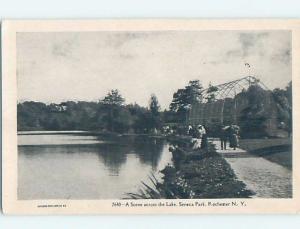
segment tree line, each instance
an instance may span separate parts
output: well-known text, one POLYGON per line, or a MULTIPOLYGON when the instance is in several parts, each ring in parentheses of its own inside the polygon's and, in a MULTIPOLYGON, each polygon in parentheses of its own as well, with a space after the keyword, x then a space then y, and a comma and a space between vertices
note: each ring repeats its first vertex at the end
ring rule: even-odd
MULTIPOLYGON (((93 102, 79 101, 80 102, 69 101, 58 104, 47 104, 39 102, 29 101, 18 103, 17 110, 18 130, 88 130, 105 131, 123 133, 150 133, 161 129, 163 125, 172 123, 179 124, 186 123, 187 115, 193 104, 198 103, 212 103, 216 101, 216 93, 219 89, 211 84, 203 95, 204 88, 199 80, 191 80, 185 87, 177 90, 174 94, 168 110, 161 110, 157 97, 153 93, 150 97, 148 107, 143 107, 137 104, 126 104, 125 99, 117 89, 112 90, 101 100, 97 102, 93 102)), ((266 91, 257 85, 253 85, 246 91, 242 92, 248 101, 248 105, 241 113, 240 121, 247 130, 251 132, 253 128, 257 130, 265 128, 263 123, 268 117, 268 111, 264 110, 264 105, 261 98, 265 96, 266 91)), ((278 122, 282 124, 282 128, 290 132, 292 128, 292 83, 290 82, 285 89, 275 88, 271 93, 276 105, 278 122)))
POLYGON ((148 133, 156 128, 161 128, 164 116, 164 112, 161 112, 159 103, 157 97, 153 94, 151 95, 148 107, 143 107, 136 104, 125 104, 125 100, 117 89, 113 89, 103 99, 97 102, 92 102, 78 101, 80 102, 69 101, 58 104, 53 103, 48 105, 40 102, 28 101, 22 103, 18 103, 17 110, 18 130, 102 130, 121 133, 127 132, 144 133, 148 133))

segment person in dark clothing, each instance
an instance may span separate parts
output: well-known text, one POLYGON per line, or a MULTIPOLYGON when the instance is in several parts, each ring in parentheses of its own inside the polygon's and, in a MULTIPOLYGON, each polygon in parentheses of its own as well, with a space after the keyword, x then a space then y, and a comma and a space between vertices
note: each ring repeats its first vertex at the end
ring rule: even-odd
POLYGON ((189 125, 186 134, 187 132, 187 136, 193 137, 194 133, 194 127, 191 125, 189 125))
POLYGON ((226 150, 228 137, 228 127, 222 126, 220 132, 221 149, 222 150, 226 150))
POLYGON ((200 138, 202 137, 200 132, 198 128, 199 127, 193 127, 191 131, 191 134, 192 138, 202 139, 200 138))
POLYGON ((206 135, 206 133, 202 135, 201 145, 201 149, 206 149, 208 145, 207 133, 206 135))

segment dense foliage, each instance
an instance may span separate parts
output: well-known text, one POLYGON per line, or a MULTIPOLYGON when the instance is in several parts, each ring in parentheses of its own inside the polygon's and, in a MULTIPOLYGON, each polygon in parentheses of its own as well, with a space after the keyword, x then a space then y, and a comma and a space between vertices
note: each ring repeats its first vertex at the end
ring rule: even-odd
POLYGON ((243 134, 248 137, 254 137, 250 135, 258 137, 267 135, 267 121, 277 123, 276 128, 284 130, 291 134, 292 130, 292 85, 291 81, 285 89, 276 88, 272 91, 268 91, 263 89, 257 85, 250 86, 248 90, 243 93, 247 100, 249 104, 241 112, 239 123, 241 125, 243 134))
POLYGON ((268 92, 261 88, 260 86, 256 85, 251 85, 248 90, 244 93, 248 102, 248 104, 241 112, 239 123, 240 124, 242 129, 243 135, 248 134, 247 137, 254 137, 250 134, 260 137, 258 135, 263 136, 267 135, 266 130, 266 123, 267 119, 271 116, 270 111, 266 108, 266 104, 264 98, 268 97, 268 92))
MULTIPOLYGON (((192 80, 186 86, 173 94, 173 99, 170 105, 170 110, 161 111, 157 97, 153 94, 150 97, 148 107, 143 107, 136 104, 126 104, 124 99, 118 90, 111 90, 103 99, 98 102, 86 102, 82 101, 76 102, 70 101, 57 104, 46 104, 39 102, 28 101, 23 103, 18 103, 18 130, 86 130, 105 131, 123 133, 157 133, 165 124, 178 127, 184 125, 187 118, 189 110, 194 103, 203 103, 212 104, 217 103, 216 96, 218 88, 210 84, 205 97, 202 96, 203 88, 201 84, 198 80, 192 80)), ((272 91, 268 91, 255 84, 235 96, 237 100, 241 99, 247 103, 239 112, 237 121, 241 128, 241 134, 245 137, 259 137, 268 135, 266 123, 271 119, 275 127, 291 133, 292 129, 292 84, 291 81, 285 89, 281 89, 277 88, 272 91)), ((218 131, 220 123, 207 122, 205 124, 208 129, 209 134, 213 134, 213 129, 218 131)))
POLYGON ((142 107, 136 104, 131 104, 125 105, 125 100, 117 90, 113 90, 108 93, 106 97, 98 102, 85 102, 81 101, 77 102, 70 101, 57 104, 54 103, 47 105, 43 103, 30 101, 30 102, 19 103, 17 108, 18 112, 18 130, 91 130, 117 132, 122 133, 126 132, 145 133, 151 132, 154 128, 158 128, 161 126, 162 116, 159 110, 159 104, 155 95, 151 96, 150 108, 142 107))
POLYGON ((188 111, 194 103, 201 103, 203 100, 202 93, 203 89, 202 85, 199 80, 191 80, 193 81, 189 81, 188 85, 183 88, 184 89, 179 89, 173 94, 173 98, 171 103, 170 106, 170 110, 176 113, 177 115, 177 120, 180 122, 186 121, 185 120, 188 111))
POLYGON ((284 89, 275 88, 273 91, 273 96, 276 103, 277 108, 278 112, 278 121, 279 121, 281 125, 280 126, 281 128, 286 130, 290 135, 292 131, 292 82, 289 82, 288 86, 284 89))
POLYGON ((218 91, 218 87, 214 86, 210 83, 208 88, 207 90, 207 94, 206 98, 208 103, 215 102, 216 100, 216 92, 218 91))

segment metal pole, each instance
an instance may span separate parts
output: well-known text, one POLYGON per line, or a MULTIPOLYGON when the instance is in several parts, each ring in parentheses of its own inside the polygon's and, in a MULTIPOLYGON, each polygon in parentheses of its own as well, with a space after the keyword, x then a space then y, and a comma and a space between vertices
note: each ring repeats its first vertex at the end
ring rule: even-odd
POLYGON ((224 125, 224 109, 225 97, 222 101, 221 114, 221 121, 220 119, 222 125, 223 123, 224 125))
POLYGON ((236 91, 234 87, 234 124, 237 124, 237 110, 236 95, 236 91))

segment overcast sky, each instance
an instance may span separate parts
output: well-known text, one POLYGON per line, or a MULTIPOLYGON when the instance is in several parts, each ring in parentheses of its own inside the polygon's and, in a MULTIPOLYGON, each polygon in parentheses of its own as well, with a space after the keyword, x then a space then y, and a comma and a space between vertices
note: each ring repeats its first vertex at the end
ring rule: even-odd
POLYGON ((136 103, 147 106, 151 93, 156 94, 163 109, 167 108, 171 101, 173 93, 179 88, 183 88, 190 80, 199 79, 205 88, 209 83, 218 84, 244 77, 249 74, 249 70, 245 66, 245 62, 251 65, 250 74, 256 76, 267 86, 271 89, 278 87, 285 87, 291 79, 291 33, 287 31, 191 31, 158 31, 156 32, 100 32, 46 33, 17 33, 17 66, 18 88, 18 101, 39 101, 47 103, 74 100, 97 101, 105 96, 110 89, 118 89, 125 98, 127 103, 136 103))

